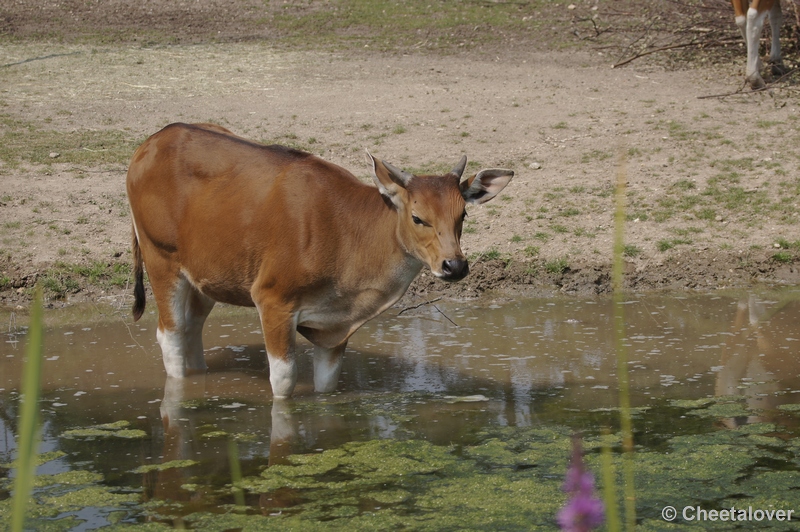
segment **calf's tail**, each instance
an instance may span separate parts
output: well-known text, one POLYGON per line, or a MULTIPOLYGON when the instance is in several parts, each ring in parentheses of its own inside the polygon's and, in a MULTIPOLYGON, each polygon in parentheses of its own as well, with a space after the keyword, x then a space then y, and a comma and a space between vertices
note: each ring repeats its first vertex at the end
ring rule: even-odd
POLYGON ((133 270, 135 283, 134 290, 134 302, 132 310, 134 321, 137 321, 142 315, 144 311, 146 303, 146 298, 144 286, 144 278, 143 261, 141 251, 134 226, 132 233, 132 247, 134 263, 133 270))

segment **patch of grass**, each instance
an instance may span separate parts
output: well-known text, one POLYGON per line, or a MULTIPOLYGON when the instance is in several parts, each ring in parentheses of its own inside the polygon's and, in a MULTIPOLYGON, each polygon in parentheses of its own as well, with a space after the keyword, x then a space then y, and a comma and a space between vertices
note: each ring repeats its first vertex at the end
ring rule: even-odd
MULTIPOLYGON (((337 49, 356 47, 383 50, 394 50, 410 46, 423 47, 428 49, 469 48, 484 43, 492 42, 496 37, 492 31, 475 31, 475 28, 501 28, 505 31, 530 31, 543 24, 545 20, 520 16, 520 6, 510 3, 486 3, 410 0, 402 2, 381 2, 332 0, 326 8, 310 8, 303 3, 295 2, 285 4, 268 22, 286 45, 301 48, 329 47, 337 49)), ((543 0, 534 0, 525 11, 546 7, 548 3, 543 0)))
POLYGON ((524 254, 528 257, 533 257, 538 256, 540 252, 540 248, 537 246, 526 246, 523 251, 524 254))
POLYGON ((657 244, 657 249, 662 252, 668 251, 676 246, 681 245, 687 245, 692 243, 692 241, 688 239, 682 238, 675 238, 671 239, 664 239, 660 240, 657 244))
POLYGON ((111 264, 101 261, 97 261, 87 264, 71 264, 59 261, 45 271, 42 276, 41 281, 43 288, 48 295, 55 298, 62 298, 79 290, 83 283, 104 287, 120 287, 124 286, 129 282, 131 270, 130 265, 126 263, 117 263, 111 264))
POLYGON ((641 248, 633 244, 625 244, 623 247, 623 255, 627 257, 634 257, 640 255, 642 252, 641 248))
POLYGON ((776 243, 780 249, 790 249, 794 248, 800 250, 800 240, 792 242, 788 241, 786 238, 780 237, 776 239, 776 243))
POLYGON ((634 211, 626 214, 626 221, 648 221, 648 213, 644 211, 634 211))
POLYGON ((562 274, 568 270, 568 261, 566 257, 560 257, 545 262, 544 267, 547 272, 553 274, 558 275, 562 274))
POLYGON ((692 234, 696 234, 703 233, 703 228, 693 227, 694 226, 686 228, 671 228, 669 231, 679 236, 687 236, 692 234))
POLYGON ((127 164, 135 148, 143 139, 133 138, 129 133, 118 130, 81 130, 64 132, 39 128, 28 122, 12 119, 7 116, 0 116, 0 160, 11 167, 16 167, 23 162, 46 165, 56 162, 82 165, 127 164), (58 157, 52 158, 51 153, 57 153, 58 157))
POLYGON ((794 256, 791 252, 785 251, 779 251, 772 255, 772 259, 777 262, 784 263, 790 263, 794 261, 794 256))
POLYGON ((689 190, 694 190, 696 187, 696 183, 688 179, 682 179, 672 184, 672 187, 677 189, 686 191, 689 190))
POLYGON ((675 245, 673 241, 668 239, 662 239, 664 240, 660 240, 657 244, 657 249, 661 252, 665 252, 674 247, 675 245))
POLYGON ((706 220, 711 221, 715 220, 717 215, 716 210, 710 207, 706 207, 708 208, 703 208, 698 211, 696 215, 698 219, 706 220))
POLYGON ((495 248, 490 248, 483 252, 473 253, 469 255, 468 259, 471 261, 476 261, 485 260, 489 261, 494 260, 501 260, 506 267, 511 263, 511 259, 510 255, 503 254, 495 248))
POLYGON ((581 161, 579 162, 586 164, 592 162, 597 162, 609 159, 614 155, 610 152, 599 150, 593 150, 590 152, 586 153, 581 156, 581 161))
POLYGON ((523 241, 523 237, 519 235, 513 235, 511 238, 511 242, 518 243, 523 241))

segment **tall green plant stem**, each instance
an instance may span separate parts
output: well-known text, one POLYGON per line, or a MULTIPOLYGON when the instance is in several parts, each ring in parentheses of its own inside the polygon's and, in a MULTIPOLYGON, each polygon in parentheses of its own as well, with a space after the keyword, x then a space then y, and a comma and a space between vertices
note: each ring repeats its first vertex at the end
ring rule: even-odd
POLYGON ((42 294, 41 287, 37 287, 34 301, 32 305, 22 385, 22 403, 18 430, 17 463, 12 506, 11 531, 18 532, 23 530, 28 502, 31 494, 35 473, 36 459, 39 440, 39 416, 38 407, 41 383, 42 347, 43 342, 42 321, 42 294))
POLYGON ((621 157, 616 181, 615 200, 615 231, 612 276, 615 342, 617 358, 617 369, 623 451, 624 499, 626 529, 633 532, 636 522, 633 453, 634 449, 631 414, 627 352, 625 344, 624 297, 623 281, 624 231, 625 224, 627 172, 624 157, 621 157))

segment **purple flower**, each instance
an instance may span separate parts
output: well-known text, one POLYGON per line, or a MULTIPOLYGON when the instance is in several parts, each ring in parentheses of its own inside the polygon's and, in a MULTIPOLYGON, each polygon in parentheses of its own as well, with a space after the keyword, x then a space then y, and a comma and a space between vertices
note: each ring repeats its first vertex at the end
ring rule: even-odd
POLYGON ((559 512, 557 516, 557 521, 562 530, 568 532, 587 532, 601 525, 604 520, 604 505, 600 500, 591 496, 576 494, 571 497, 566 504, 559 512))
POLYGON ((604 506, 601 500, 594 496, 594 479, 592 473, 585 470, 582 458, 581 443, 580 437, 573 435, 573 446, 571 463, 566 475, 563 490, 570 493, 570 498, 557 515, 557 521, 562 530, 569 532, 587 532, 601 525, 604 520, 604 506))

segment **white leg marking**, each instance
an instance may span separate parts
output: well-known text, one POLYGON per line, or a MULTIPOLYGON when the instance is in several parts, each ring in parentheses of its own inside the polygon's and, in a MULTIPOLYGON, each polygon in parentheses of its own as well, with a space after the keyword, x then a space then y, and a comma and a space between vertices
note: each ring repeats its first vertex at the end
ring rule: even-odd
POLYGON ((741 16, 736 16, 735 18, 736 24, 739 28, 745 43, 747 43, 747 33, 746 29, 747 25, 747 18, 745 14, 741 16))
POLYGON ((163 330, 159 327, 157 331, 157 340, 161 347, 166 373, 172 377, 185 377, 188 373, 188 369, 195 373, 205 371, 207 367, 204 358, 202 339, 202 328, 207 317, 214 305, 214 301, 202 295, 198 295, 202 303, 201 308, 193 308, 191 301, 196 292, 185 277, 181 276, 175 284, 171 300, 171 310, 172 318, 175 323, 175 330, 163 330))
POLYGON ((747 15, 746 33, 747 49, 747 58, 746 77, 753 89, 764 87, 765 84, 760 74, 761 64, 759 53, 759 43, 763 28, 764 20, 767 15, 767 11, 759 14, 757 10, 749 7, 747 15))
POLYGON ((295 361, 293 359, 293 352, 289 361, 280 358, 268 353, 268 358, 270 373, 270 380, 274 398, 288 398, 291 394, 297 382, 297 369, 295 361))
MULTIPOLYGON (((288 338, 279 338, 278 343, 285 352, 270 352, 270 343, 268 339, 268 329, 271 325, 266 324, 263 313, 269 311, 257 304, 256 307, 258 311, 264 335, 265 346, 270 375, 270 380, 274 398, 287 398, 291 396, 297 381, 297 368, 295 360, 295 334, 298 316, 296 312, 292 315, 288 338)), ((283 328, 284 324, 279 324, 275 326, 283 328)))
POLYGON ((185 339, 183 335, 177 332, 162 330, 160 326, 157 330, 157 340, 161 348, 163 360, 167 376, 181 378, 186 377, 185 354, 186 350, 185 339))
POLYGON ((335 391, 337 387, 342 366, 344 347, 331 349, 315 346, 313 355, 314 369, 314 377, 315 391, 321 393, 329 393, 335 391))

